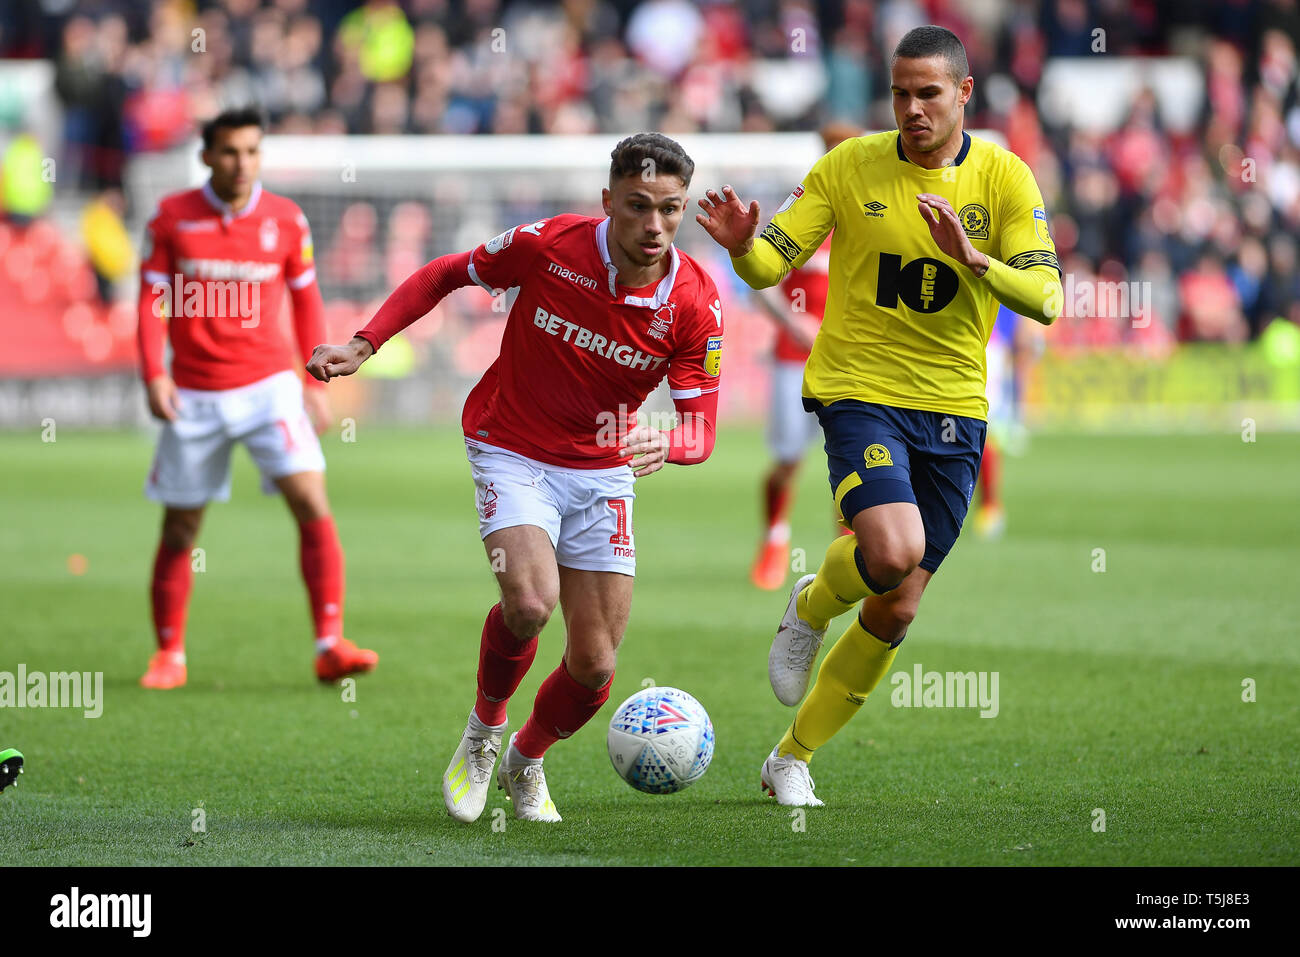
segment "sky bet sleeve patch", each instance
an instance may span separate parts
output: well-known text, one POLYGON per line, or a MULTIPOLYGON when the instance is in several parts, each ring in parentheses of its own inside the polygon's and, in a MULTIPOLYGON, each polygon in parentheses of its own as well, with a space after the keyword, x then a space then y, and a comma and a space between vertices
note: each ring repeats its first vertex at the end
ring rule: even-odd
POLYGON ((704 364, 705 370, 710 376, 716 377, 720 376, 720 362, 723 338, 722 336, 712 336, 707 339, 704 364))

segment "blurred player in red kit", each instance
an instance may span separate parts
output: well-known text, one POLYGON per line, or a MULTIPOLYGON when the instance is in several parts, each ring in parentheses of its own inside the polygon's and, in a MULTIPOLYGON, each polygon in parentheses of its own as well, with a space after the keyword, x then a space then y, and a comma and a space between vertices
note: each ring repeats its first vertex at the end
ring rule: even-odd
POLYGON ((164 422, 145 492, 165 507, 152 581, 153 618, 158 649, 140 683, 146 688, 175 688, 187 682, 184 635, 193 571, 190 557, 207 503, 230 498, 230 456, 236 441, 246 445, 259 470, 266 493, 281 492, 299 526, 301 567, 316 630, 316 677, 325 682, 374 668, 377 654, 358 648, 343 637, 344 559, 324 488, 324 461, 316 432, 329 426, 328 400, 318 382, 305 387, 294 367, 324 335, 323 308, 312 259, 312 240, 307 221, 295 203, 263 189, 259 181, 262 120, 255 109, 229 110, 204 125, 202 160, 212 173, 206 186, 165 197, 147 227, 139 305, 138 345, 150 412, 164 422), (293 337, 279 317, 286 288, 292 301, 293 337), (164 340, 170 338, 173 356, 170 375, 164 365, 164 340))
MULTIPOLYGON (((763 483, 765 532, 749 576, 758 588, 773 590, 783 587, 789 570, 790 540, 789 512, 793 502, 794 479, 808 444, 822 433, 817 418, 802 407, 803 371, 824 312, 829 281, 828 271, 831 239, 828 235, 819 250, 802 267, 791 270, 775 290, 754 290, 752 296, 778 327, 773 350, 770 408, 766 437, 774 462, 763 483)), ((861 130, 846 123, 829 123, 819 131, 827 152, 847 139, 861 135, 861 130)))
POLYGON ((496 778, 521 820, 560 821, 542 770, 542 757, 554 742, 579 730, 608 698, 620 643, 629 620, 635 568, 633 525, 634 479, 660 470, 665 462, 686 465, 704 461, 713 449, 723 330, 720 299, 711 277, 672 244, 685 209, 694 164, 677 143, 658 133, 641 133, 621 141, 613 151, 603 218, 566 214, 516 226, 469 252, 439 257, 405 280, 349 344, 317 346, 307 370, 322 380, 355 372, 388 338, 426 314, 451 290, 476 283, 495 296, 518 286, 497 358, 468 396, 461 420, 477 496, 480 534, 499 585, 502 600, 488 612, 481 636, 476 703, 442 780, 443 801, 451 817, 471 822, 481 815, 507 723, 506 705, 534 661, 539 633, 559 603, 566 631, 564 658, 540 686, 531 715, 506 746, 496 778), (635 411, 666 375, 681 424, 668 433, 637 424, 635 411))

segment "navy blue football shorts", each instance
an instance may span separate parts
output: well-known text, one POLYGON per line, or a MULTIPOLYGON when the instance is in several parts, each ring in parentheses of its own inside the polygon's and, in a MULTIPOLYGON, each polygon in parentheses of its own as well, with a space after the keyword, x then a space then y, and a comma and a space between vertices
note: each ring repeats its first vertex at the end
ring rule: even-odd
POLYGON ((942 413, 906 409, 854 400, 840 400, 826 406, 805 396, 804 407, 817 415, 824 432, 831 490, 843 522, 850 527, 857 512, 884 503, 907 502, 917 505, 925 529, 926 549, 919 566, 934 573, 954 545, 966 517, 980 464, 988 424, 978 419, 942 413))

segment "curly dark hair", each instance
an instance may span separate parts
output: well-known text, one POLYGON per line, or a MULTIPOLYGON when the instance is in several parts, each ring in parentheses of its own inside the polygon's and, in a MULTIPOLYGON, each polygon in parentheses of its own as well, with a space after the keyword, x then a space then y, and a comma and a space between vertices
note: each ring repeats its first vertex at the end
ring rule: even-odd
POLYGON ((643 174, 647 168, 647 160, 652 164, 649 168, 657 175, 661 173, 678 176, 688 188, 696 165, 677 142, 659 133, 639 133, 621 140, 611 153, 610 184, 626 176, 643 174))

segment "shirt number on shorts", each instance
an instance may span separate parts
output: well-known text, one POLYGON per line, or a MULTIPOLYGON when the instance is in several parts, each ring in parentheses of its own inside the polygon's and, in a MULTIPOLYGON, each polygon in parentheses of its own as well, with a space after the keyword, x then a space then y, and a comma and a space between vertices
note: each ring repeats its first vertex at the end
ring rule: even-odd
POLYGON ((608 500, 607 505, 616 512, 617 526, 617 532, 609 538, 611 544, 625 547, 631 545, 631 534, 632 530, 629 525, 626 500, 608 500))

